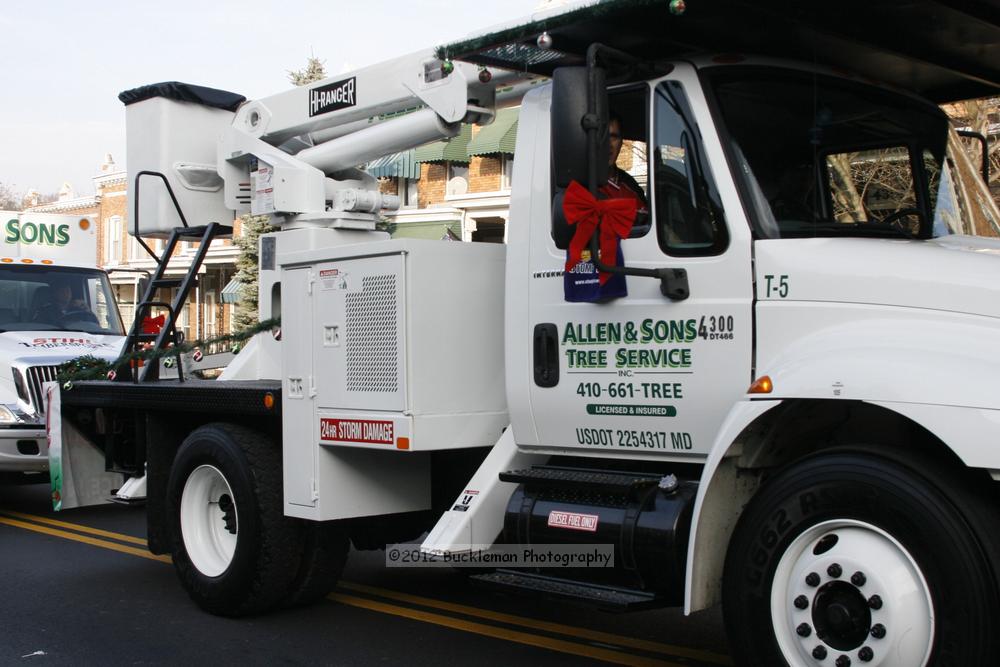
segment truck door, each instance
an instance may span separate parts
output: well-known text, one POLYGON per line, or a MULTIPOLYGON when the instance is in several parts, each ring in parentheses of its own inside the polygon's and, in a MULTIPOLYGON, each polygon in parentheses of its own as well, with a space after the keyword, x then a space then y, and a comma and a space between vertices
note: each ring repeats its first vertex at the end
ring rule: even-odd
POLYGON ((645 178, 640 164, 632 167, 645 187, 651 209, 651 225, 621 242, 625 266, 686 269, 690 296, 682 301, 662 296, 658 279, 628 276, 627 296, 600 303, 566 302, 562 272, 567 251, 558 247, 549 225, 532 223, 530 259, 532 274, 528 314, 532 361, 528 383, 532 429, 514 429, 520 444, 556 451, 654 457, 698 458, 707 454, 723 418, 751 384, 752 318, 751 242, 749 228, 693 66, 678 66, 669 77, 649 84, 644 97, 648 110, 648 147, 635 151, 636 160, 648 156, 645 178))

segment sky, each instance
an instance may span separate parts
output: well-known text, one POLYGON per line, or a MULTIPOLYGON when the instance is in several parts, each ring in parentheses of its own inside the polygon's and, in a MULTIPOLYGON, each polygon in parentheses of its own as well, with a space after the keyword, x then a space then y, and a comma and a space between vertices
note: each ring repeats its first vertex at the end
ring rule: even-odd
POLYGON ((0 76, 0 183, 21 192, 31 189, 53 194, 67 181, 79 196, 94 194, 92 179, 108 152, 121 167, 125 162, 124 106, 116 99, 120 91, 151 83, 174 80, 228 90, 255 99, 289 88, 287 71, 303 68, 311 54, 323 61, 329 76, 483 31, 488 27, 528 16, 543 4, 542 0, 367 0, 356 1, 336 0, 172 0, 163 3, 146 0, 106 0, 97 3, 66 0, 4 0, 0 5, 0 32, 5 51, 0 76))

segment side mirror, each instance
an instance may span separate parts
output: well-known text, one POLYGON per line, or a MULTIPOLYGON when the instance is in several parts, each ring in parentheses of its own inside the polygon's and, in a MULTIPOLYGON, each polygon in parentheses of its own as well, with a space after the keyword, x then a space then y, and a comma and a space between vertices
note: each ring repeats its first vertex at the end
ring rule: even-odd
POLYGON ((596 129, 598 138, 595 157, 596 175, 595 187, 602 185, 607 181, 608 169, 609 139, 607 130, 608 120, 608 100, 606 90, 606 75, 604 69, 594 68, 592 73, 595 78, 595 113, 591 114, 588 93, 591 87, 589 79, 590 71, 585 67, 563 67, 554 70, 551 115, 551 144, 555 183, 557 188, 566 188, 573 179, 589 188, 589 165, 588 128, 596 129))
POLYGON ((137 291, 137 295, 145 295, 148 289, 151 279, 149 275, 143 275, 138 278, 136 287, 137 291))

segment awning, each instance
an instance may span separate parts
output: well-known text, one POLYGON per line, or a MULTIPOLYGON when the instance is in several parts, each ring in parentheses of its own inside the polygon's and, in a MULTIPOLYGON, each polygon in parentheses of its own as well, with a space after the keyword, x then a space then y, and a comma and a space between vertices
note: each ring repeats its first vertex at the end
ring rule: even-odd
POLYGON ((233 304, 241 300, 241 284, 234 276, 221 291, 220 296, 222 303, 233 304))
POLYGON ((365 169, 369 174, 378 178, 395 178, 402 177, 412 179, 420 179, 420 165, 414 158, 414 150, 388 155, 368 163, 365 169))
POLYGON ((492 123, 481 128, 474 138, 469 142, 467 151, 469 156, 484 155, 500 153, 513 154, 516 141, 519 108, 506 108, 498 111, 496 117, 492 123))
POLYGON ((470 161, 468 153, 468 145, 471 139, 472 129, 471 125, 463 124, 460 133, 452 139, 436 142, 414 149, 414 162, 435 162, 448 161, 466 163, 470 161))

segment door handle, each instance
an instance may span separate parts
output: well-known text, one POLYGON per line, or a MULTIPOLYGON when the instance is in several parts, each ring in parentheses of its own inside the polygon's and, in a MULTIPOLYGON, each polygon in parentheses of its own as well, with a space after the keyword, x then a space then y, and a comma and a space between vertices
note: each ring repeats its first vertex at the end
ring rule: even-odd
POLYGON ((533 339, 533 354, 534 380, 537 386, 548 388, 556 386, 559 381, 558 331, 556 325, 551 323, 541 323, 535 325, 533 339))

